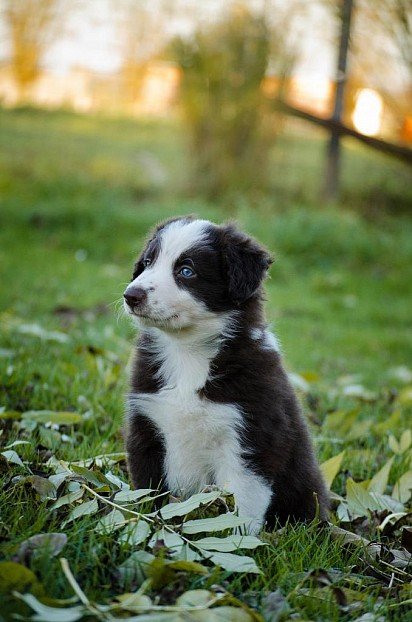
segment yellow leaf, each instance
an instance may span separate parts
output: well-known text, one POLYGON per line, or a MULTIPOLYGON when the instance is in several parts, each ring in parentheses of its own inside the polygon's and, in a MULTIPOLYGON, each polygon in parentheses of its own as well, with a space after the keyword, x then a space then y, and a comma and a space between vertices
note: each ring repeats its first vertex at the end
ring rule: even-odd
POLYGON ((376 510, 376 503, 374 499, 361 483, 357 483, 351 478, 347 479, 346 494, 346 500, 348 504, 350 512, 356 516, 368 516, 370 510, 376 510))
POLYGON ((407 503, 411 497, 412 493, 412 470, 409 470, 402 475, 398 480, 393 488, 392 497, 397 500, 403 503, 407 503))
POLYGON ((367 489, 372 492, 376 492, 380 494, 384 494, 385 492, 388 481, 390 471, 394 458, 395 457, 391 457, 385 464, 372 478, 367 489))
POLYGON ((388 441, 389 446, 392 451, 396 454, 400 454, 401 453, 399 444, 395 437, 392 435, 390 435, 388 441))
POLYGON ((412 433, 410 429, 406 429, 402 434, 400 439, 399 444, 400 453, 404 453, 411 445, 412 439, 412 433))
POLYGON ((342 452, 329 459, 321 464, 320 466, 323 477, 328 488, 330 489, 333 482, 336 476, 339 472, 345 452, 346 451, 342 451, 342 452))

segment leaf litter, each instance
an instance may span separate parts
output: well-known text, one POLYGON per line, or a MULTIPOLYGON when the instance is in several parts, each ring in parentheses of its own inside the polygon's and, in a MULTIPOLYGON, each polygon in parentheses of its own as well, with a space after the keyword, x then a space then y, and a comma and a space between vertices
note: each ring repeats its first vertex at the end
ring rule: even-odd
MULTIPOLYGON (((408 399, 406 393, 395 404, 385 423, 362 419, 362 407, 328 412, 322 427, 322 434, 349 444, 320 465, 331 494, 334 511, 330 523, 321 527, 357 560, 354 571, 343 572, 328 568, 315 568, 303 575, 289 594, 280 589, 260 593, 253 608, 247 604, 247 594, 231 595, 220 583, 214 584, 212 577, 257 576, 262 573, 261 553, 277 535, 257 537, 245 534, 246 519, 229 510, 232 502, 229 492, 208 489, 187 499, 170 499, 153 489, 131 490, 122 470, 125 458, 124 452, 108 453, 70 462, 59 458, 59 446, 65 434, 76 444, 76 436, 86 420, 75 411, 28 410, 14 413, 12 420, 17 437, 3 446, 1 468, 9 495, 23 487, 34 495, 34 503, 45 505, 53 523, 60 531, 36 534, 22 541, 7 560, 0 562, 0 590, 11 592, 34 612, 33 619, 63 622, 90 617, 115 620, 132 613, 140 622, 160 620, 183 620, 187 614, 194 620, 260 620, 282 620, 292 615, 299 620, 297 612, 308 598, 330 603, 359 621, 370 613, 362 613, 368 586, 380 595, 377 602, 393 594, 401 607, 408 602, 408 587, 411 583, 412 515, 410 508, 412 485, 412 436, 409 429, 399 434, 400 411, 408 399), (90 602, 71 572, 69 562, 61 558, 63 574, 74 591, 76 602, 44 601, 44 588, 29 568, 41 556, 59 557, 70 541, 70 530, 82 522, 99 538, 110 538, 123 556, 113 575, 117 587, 108 603, 90 602), (366 481, 346 471, 351 461, 351 445, 365 434, 385 434, 387 439, 387 459, 366 481), (57 434, 49 443, 50 451, 40 471, 36 462, 27 458, 33 450, 33 435, 36 431, 42 443, 45 431, 57 434), (194 577, 201 577, 208 589, 189 589, 194 577)), ((357 389, 350 397, 362 397, 357 389)), ((372 398, 369 394, 361 398, 366 402, 372 398)))

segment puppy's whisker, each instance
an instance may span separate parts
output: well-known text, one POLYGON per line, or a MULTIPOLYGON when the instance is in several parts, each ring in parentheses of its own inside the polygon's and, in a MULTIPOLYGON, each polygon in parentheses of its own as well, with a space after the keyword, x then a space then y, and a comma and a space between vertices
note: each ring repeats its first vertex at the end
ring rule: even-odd
POLYGON ((122 303, 123 299, 123 297, 121 297, 107 304, 108 307, 116 306, 122 303))

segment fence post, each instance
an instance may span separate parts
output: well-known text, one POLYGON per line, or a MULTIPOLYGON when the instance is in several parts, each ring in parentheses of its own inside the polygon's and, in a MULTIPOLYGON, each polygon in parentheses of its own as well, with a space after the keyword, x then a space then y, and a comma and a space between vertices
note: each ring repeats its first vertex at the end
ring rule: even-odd
MULTIPOLYGON (((342 120, 344 104, 344 97, 347 78, 347 61, 349 46, 353 0, 342 0, 341 13, 341 27, 336 79, 335 90, 334 110, 331 119, 339 124, 342 120)), ((330 135, 327 151, 326 169, 323 196, 325 201, 337 201, 339 194, 340 152, 340 142, 341 136, 336 130, 332 129, 330 135)))

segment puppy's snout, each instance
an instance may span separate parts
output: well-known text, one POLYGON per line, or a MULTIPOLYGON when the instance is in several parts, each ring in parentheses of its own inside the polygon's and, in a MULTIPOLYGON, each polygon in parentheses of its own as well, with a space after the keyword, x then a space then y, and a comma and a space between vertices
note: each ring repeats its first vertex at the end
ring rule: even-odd
POLYGON ((146 290, 141 287, 128 287, 124 293, 124 297, 127 303, 131 308, 142 305, 147 299, 147 294, 146 290))

